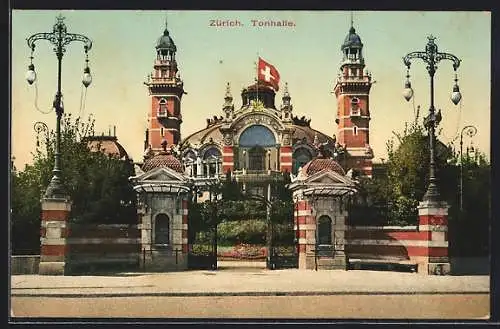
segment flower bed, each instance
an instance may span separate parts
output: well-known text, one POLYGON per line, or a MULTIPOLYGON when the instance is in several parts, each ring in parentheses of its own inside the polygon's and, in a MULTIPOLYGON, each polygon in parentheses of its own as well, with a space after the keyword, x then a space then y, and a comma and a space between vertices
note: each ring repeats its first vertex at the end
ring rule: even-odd
POLYGON ((267 247, 259 245, 241 244, 231 247, 219 247, 217 252, 219 260, 261 260, 266 258, 267 252, 267 247))

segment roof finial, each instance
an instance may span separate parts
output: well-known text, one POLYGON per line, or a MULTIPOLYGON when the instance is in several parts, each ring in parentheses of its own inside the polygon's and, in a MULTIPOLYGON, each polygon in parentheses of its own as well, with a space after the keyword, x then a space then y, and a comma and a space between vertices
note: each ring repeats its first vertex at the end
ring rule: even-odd
POLYGON ((226 87, 226 92, 225 96, 228 97, 232 97, 230 89, 230 84, 228 81, 226 87))
POLYGON ((315 133, 313 143, 314 146, 318 147, 320 145, 318 135, 316 131, 315 133))
POLYGON ((351 34, 355 33, 354 23, 352 22, 354 22, 353 15, 353 11, 351 11, 351 23, 350 30, 349 30, 351 34))
POLYGON ((164 139, 161 141, 161 145, 164 152, 166 152, 167 148, 167 145, 168 143, 166 139, 164 139))
POLYGON ((168 17, 169 16, 165 15, 165 26, 164 35, 169 35, 168 28, 168 17))

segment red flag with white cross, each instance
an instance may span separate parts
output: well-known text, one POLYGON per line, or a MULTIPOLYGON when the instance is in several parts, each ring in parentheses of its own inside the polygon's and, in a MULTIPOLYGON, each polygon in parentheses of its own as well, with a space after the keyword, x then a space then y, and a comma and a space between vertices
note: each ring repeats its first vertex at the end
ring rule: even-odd
POLYGON ((278 70, 272 65, 265 61, 261 58, 259 56, 259 59, 257 69, 257 78, 259 82, 263 82, 267 84, 269 84, 277 91, 279 90, 279 86, 280 76, 278 70))

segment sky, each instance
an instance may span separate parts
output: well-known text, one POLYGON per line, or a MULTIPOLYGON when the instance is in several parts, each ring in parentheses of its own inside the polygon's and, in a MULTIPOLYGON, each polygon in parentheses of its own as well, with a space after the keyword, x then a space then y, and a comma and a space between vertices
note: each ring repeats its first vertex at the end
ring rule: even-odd
POLYGON ((435 36, 439 51, 453 54, 462 60, 458 73, 462 102, 456 107, 450 100, 454 79, 452 61, 443 60, 439 63, 435 78, 435 107, 442 110, 441 134, 439 138, 445 143, 453 142, 458 151, 460 132, 465 125, 474 125, 478 131, 472 140, 464 135, 464 147, 471 143, 490 158, 491 24, 491 12, 359 11, 190 11, 67 10, 12 10, 11 15, 12 55, 11 62, 11 151, 18 169, 31 162, 36 143, 35 122, 42 121, 55 130, 56 116, 51 107, 57 87, 57 59, 49 41, 37 41, 33 62, 37 73, 37 83, 30 86, 25 79, 31 55, 25 39, 36 33, 51 32, 57 15, 63 14, 69 33, 84 34, 94 42, 88 58, 93 80, 85 93, 81 82, 85 60, 82 42, 73 42, 67 46, 62 65, 62 91, 66 113, 86 118, 91 115, 95 118, 96 134, 112 132, 115 125, 118 140, 135 161, 141 161, 150 103, 147 87, 143 83, 153 69, 156 42, 163 32, 167 18, 169 31, 177 47, 177 61, 187 94, 183 96, 181 138, 206 127, 206 118, 221 114, 226 82, 230 83, 236 108, 241 106, 240 90, 253 83, 255 76, 255 63, 259 55, 277 68, 281 77, 281 87, 276 96, 276 104, 280 106, 284 82, 288 83, 294 114, 311 118, 311 127, 331 136, 336 133, 336 99, 333 91, 342 55, 340 48, 350 28, 352 14, 354 26, 364 45, 363 52, 366 66, 375 82, 370 93, 370 141, 376 162, 387 159, 386 142, 405 127, 405 122, 413 121, 416 106, 421 105, 421 118, 428 113, 430 99, 429 78, 424 61, 414 60, 410 72, 414 98, 408 103, 402 96, 406 72, 402 59, 409 52, 424 51, 428 34, 435 36), (291 21, 294 27, 254 27, 252 21, 291 21), (244 25, 237 27, 210 27, 211 20, 238 20, 244 25))

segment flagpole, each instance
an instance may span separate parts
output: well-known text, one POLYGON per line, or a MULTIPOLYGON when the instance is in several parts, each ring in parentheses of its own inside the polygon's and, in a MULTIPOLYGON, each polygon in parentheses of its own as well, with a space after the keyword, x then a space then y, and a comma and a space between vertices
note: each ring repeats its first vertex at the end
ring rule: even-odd
POLYGON ((258 95, 259 89, 258 82, 259 84, 258 77, 258 69, 259 65, 258 67, 259 59, 259 54, 257 51, 257 56, 256 69, 255 73, 256 75, 256 79, 255 77, 256 83, 257 92, 256 95, 257 99, 256 100, 255 99, 256 105, 259 100, 258 95))

